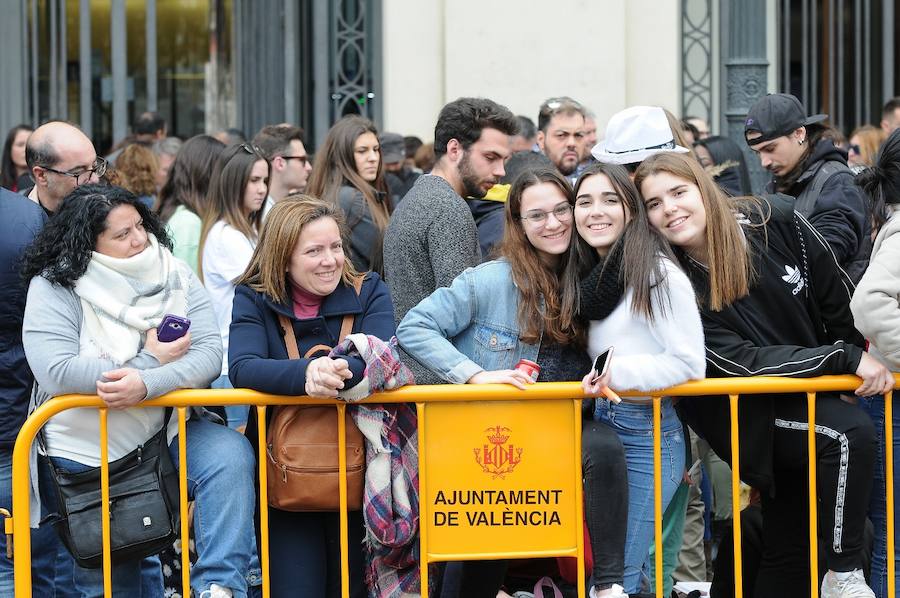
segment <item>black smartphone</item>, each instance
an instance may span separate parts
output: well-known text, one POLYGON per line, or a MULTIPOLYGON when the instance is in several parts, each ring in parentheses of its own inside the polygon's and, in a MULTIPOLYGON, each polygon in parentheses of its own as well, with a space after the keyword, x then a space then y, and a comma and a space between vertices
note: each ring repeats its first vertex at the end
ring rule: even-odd
POLYGON ((607 372, 609 368, 614 348, 611 346, 598 355, 594 361, 592 369, 593 376, 591 381, 593 382, 607 372))

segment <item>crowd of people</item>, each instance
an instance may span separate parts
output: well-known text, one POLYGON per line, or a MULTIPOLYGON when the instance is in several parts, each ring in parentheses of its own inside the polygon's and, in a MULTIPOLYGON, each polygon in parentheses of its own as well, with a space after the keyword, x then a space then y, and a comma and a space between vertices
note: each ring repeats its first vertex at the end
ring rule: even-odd
MULTIPOLYGON (((742 519, 744 596, 803 596, 810 592, 807 465, 816 462, 821 596, 827 598, 888 596, 885 451, 885 397, 900 366, 900 224, 900 97, 887 103, 880 126, 860 125, 846 141, 823 114, 809 115, 795 96, 778 93, 759 98, 746 117, 743 141, 712 135, 705 121, 652 106, 632 106, 612 116, 600 135, 595 114, 570 96, 550 97, 538 110, 536 122, 486 98, 461 98, 441 108, 431 143, 383 131, 361 115, 336 121, 313 156, 302 128, 286 123, 264 126, 249 140, 238 129, 182 140, 167 136, 165 121, 156 112, 139 115, 131 136, 103 158, 77 126, 60 121, 12 128, 3 147, 0 198, 0 291, 3 301, 0 353, 0 506, 10 506, 12 447, 21 424, 35 408, 63 393, 95 394, 110 407, 108 459, 119 459, 162 433, 177 468, 179 430, 170 410, 135 406, 178 388, 247 388, 273 394, 362 399, 373 392, 407 384, 507 384, 523 389, 536 380, 516 365, 523 359, 540 365, 539 381, 580 381, 585 398, 581 442, 590 598, 651 596, 659 575, 667 596, 676 581, 711 581, 712 597, 732 597, 730 411, 723 396, 661 399, 663 571, 655 571, 652 391, 706 377, 855 375, 862 379, 854 394, 818 393, 815 456, 806 453, 809 428, 805 395, 761 395, 739 402, 740 473, 747 490, 742 519), (746 160, 753 153, 772 179, 754 196, 746 160), (169 340, 158 327, 170 317, 189 322, 186 334, 169 340), (607 371, 592 371, 592 361, 613 346, 607 371), (636 391, 647 396, 620 398, 611 389, 636 391)), ((337 513, 258 504, 258 414, 244 405, 190 409, 186 430, 188 494, 194 503, 191 589, 176 587, 179 545, 158 555, 112 562, 115 595, 224 598, 260 595, 260 525, 268 521, 269 586, 274 597, 332 598, 341 595, 340 523, 337 513)), ((349 518, 349 595, 388 598, 419 595, 415 411, 363 403, 349 409, 366 439, 365 491, 349 518)), ((103 571, 76 563, 50 524, 60 518, 54 475, 89 472, 101 462, 96 411, 76 408, 50 418, 32 452, 32 580, 35 596, 103 596, 103 571)), ((507 561, 466 561, 435 568, 433 594, 445 598, 523 596, 507 561)), ((0 595, 13 595, 12 562, 0 551, 0 595)))

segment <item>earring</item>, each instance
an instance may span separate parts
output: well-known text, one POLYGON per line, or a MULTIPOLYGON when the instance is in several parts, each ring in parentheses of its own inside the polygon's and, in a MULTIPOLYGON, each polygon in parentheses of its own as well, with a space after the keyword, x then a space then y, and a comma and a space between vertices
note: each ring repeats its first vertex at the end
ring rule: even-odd
POLYGON ((805 141, 805 139, 799 139, 798 141, 798 145, 803 145, 805 141))

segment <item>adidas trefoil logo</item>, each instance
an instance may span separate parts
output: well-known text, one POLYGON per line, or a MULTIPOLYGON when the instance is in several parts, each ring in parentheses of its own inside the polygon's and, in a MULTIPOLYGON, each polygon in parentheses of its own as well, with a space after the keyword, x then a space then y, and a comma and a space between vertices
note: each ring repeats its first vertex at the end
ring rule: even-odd
POLYGON ((796 285, 792 290, 792 294, 796 295, 804 288, 805 284, 802 274, 799 268, 794 268, 788 265, 785 265, 786 274, 781 277, 788 285, 796 285))

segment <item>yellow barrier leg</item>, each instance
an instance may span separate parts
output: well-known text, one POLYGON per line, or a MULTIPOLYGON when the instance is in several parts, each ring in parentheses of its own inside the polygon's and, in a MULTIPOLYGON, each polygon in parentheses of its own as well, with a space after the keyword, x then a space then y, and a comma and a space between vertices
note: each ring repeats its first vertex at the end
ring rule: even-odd
POLYGON ((809 518, 810 569, 810 598, 818 598, 819 593, 818 574, 818 521, 817 514, 816 479, 817 459, 815 422, 816 406, 816 393, 807 393, 808 411, 808 473, 809 518))
POLYGON ((885 448, 886 512, 886 531, 888 598, 895 598, 896 594, 895 566, 894 517, 893 448, 892 391, 885 394, 885 421, 884 444, 885 448))
POLYGON ((190 580, 189 519, 188 514, 186 443, 186 407, 177 407, 178 422, 179 474, 180 527, 182 558, 182 577, 183 595, 187 596, 191 595, 190 580))
POLYGON ((425 454, 425 403, 416 403, 418 436, 419 474, 419 500, 420 510, 419 541, 421 598, 429 598, 429 565, 427 535, 427 522, 430 515, 427 498, 426 479, 426 464, 423 458, 425 454))
POLYGON ((729 395, 731 428, 731 453, 733 517, 733 541, 735 598, 743 598, 742 561, 741 495, 740 470, 740 460, 738 410, 738 395, 729 395))
POLYGON ((263 598, 270 598, 268 540, 269 536, 267 486, 267 457, 266 408, 263 404, 256 407, 257 412, 258 450, 260 509, 260 543, 259 549, 262 573, 262 592, 263 598))
POLYGON ((345 420, 346 406, 340 402, 337 406, 338 427, 339 473, 339 485, 340 511, 339 515, 340 527, 341 567, 341 578, 342 588, 341 593, 343 598, 349 598, 349 564, 348 560, 349 544, 348 534, 349 530, 348 524, 346 452, 346 424, 345 420))
POLYGON ((108 456, 108 412, 107 408, 101 408, 99 412, 100 422, 100 450, 101 472, 101 498, 102 553, 102 564, 105 596, 109 597, 113 596, 111 574, 111 544, 110 511, 108 456))
MULTIPOLYGON (((653 434, 654 468, 654 518, 656 551, 655 549, 656 596, 663 596, 664 577, 663 560, 663 538, 662 525, 663 513, 662 509, 661 466, 661 396, 653 396, 653 434)), ((686 437, 685 442, 691 442, 686 437)))
POLYGON ((585 574, 585 555, 583 524, 580 523, 584 520, 582 456, 582 436, 581 399, 574 400, 574 419, 576 423, 575 438, 575 451, 574 458, 577 465, 574 487, 576 491, 575 501, 576 511, 576 520, 580 525, 576 525, 577 573, 577 594, 579 598, 584 598, 586 585, 585 574))

